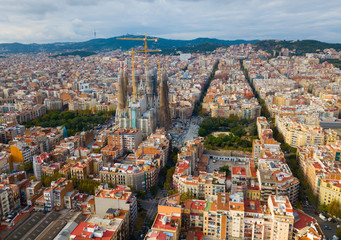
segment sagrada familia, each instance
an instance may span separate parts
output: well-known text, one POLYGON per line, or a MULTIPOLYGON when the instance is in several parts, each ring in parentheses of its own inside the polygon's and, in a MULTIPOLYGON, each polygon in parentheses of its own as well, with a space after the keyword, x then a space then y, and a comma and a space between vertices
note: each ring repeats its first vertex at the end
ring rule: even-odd
MULTIPOLYGON (((129 96, 128 91, 128 85, 129 87, 128 75, 125 71, 121 70, 119 78, 118 89, 118 104, 116 112, 116 122, 120 128, 125 128, 140 129, 143 136, 148 136, 157 128, 163 128, 167 131, 171 126, 171 119, 168 96, 168 76, 165 70, 159 72, 158 76, 156 77, 152 70, 145 73, 145 81, 140 80, 138 86, 133 86, 133 93, 129 96)), ((133 85, 135 81, 131 81, 133 85)))

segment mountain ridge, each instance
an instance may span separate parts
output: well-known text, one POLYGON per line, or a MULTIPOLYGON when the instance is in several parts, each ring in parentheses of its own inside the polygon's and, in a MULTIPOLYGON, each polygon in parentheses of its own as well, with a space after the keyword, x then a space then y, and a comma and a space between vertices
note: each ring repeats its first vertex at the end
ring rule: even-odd
POLYGON ((314 53, 322 51, 327 48, 333 48, 336 50, 341 50, 341 43, 328 43, 315 40, 308 40, 310 39, 304 40, 291 41, 283 40, 276 40, 270 39, 272 40, 263 40, 256 43, 255 44, 257 50, 260 49, 266 51, 272 54, 274 50, 278 52, 283 48, 287 48, 292 51, 296 50, 295 51, 295 55, 301 55, 307 53, 314 53))
MULTIPOLYGON (((61 52, 78 50, 91 51, 106 51, 111 50, 122 49, 126 50, 130 48, 135 47, 142 46, 144 42, 136 40, 126 41, 120 40, 117 38, 126 37, 145 37, 140 35, 125 35, 121 36, 107 38, 96 38, 81 42, 60 42, 41 44, 34 43, 26 44, 16 42, 14 43, 0 43, 0 54, 9 53, 22 53, 55 52, 61 52)), ((148 46, 151 48, 165 49, 169 49, 181 47, 192 47, 204 43, 217 44, 217 47, 225 45, 226 46, 244 43, 255 43, 259 40, 243 40, 239 39, 235 40, 222 40, 215 38, 198 38, 190 40, 179 40, 162 38, 158 38, 157 42, 148 41, 148 46)))
MULTIPOLYGON (((283 40, 275 40, 271 39, 267 40, 245 40, 241 39, 231 40, 223 40, 215 38, 205 38, 201 37, 190 40, 179 40, 163 38, 158 38, 158 42, 148 41, 148 46, 152 49, 160 49, 168 53, 173 53, 178 50, 182 50, 191 52, 202 51, 206 50, 211 51, 219 47, 239 44, 243 43, 245 44, 250 43, 255 44, 256 48, 272 53, 274 50, 279 51, 283 48, 287 48, 290 50, 296 50, 295 54, 300 55, 309 52, 323 51, 326 48, 333 48, 337 50, 341 50, 341 43, 328 43, 315 40, 299 40, 295 41, 283 40)), ((144 38, 144 35, 135 35, 127 34, 125 35, 108 38, 97 38, 79 42, 60 42, 41 44, 34 43, 26 44, 16 42, 12 43, 0 43, 0 54, 13 53, 33 53, 46 52, 58 54, 71 51, 85 51, 94 52, 109 51, 119 49, 125 50, 138 47, 143 47, 143 41, 135 40, 128 41, 120 40, 117 38, 128 37, 135 38, 140 37, 144 38)))

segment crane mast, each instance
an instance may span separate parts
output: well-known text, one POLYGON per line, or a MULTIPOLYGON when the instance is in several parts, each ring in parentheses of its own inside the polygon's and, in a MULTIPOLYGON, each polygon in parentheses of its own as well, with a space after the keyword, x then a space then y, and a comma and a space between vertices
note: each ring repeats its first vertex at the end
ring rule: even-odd
POLYGON ((135 104, 137 99, 136 92, 135 77, 134 58, 134 52, 139 52, 144 53, 145 57, 144 64, 145 62, 145 73, 147 78, 148 66, 148 55, 146 55, 150 52, 159 52, 162 50, 152 50, 148 49, 148 41, 153 41, 157 42, 158 40, 158 38, 146 38, 148 37, 147 34, 144 34, 144 38, 128 38, 130 37, 122 38, 118 38, 116 39, 125 40, 131 40, 144 41, 144 50, 142 51, 134 51, 133 47, 130 51, 127 52, 131 54, 132 72, 133 90, 133 101, 135 104))

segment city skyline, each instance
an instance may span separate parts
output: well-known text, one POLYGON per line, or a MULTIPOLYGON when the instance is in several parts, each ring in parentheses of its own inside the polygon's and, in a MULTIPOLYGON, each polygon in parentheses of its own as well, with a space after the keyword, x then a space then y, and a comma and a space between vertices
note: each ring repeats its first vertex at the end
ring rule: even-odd
POLYGON ((0 39, 0 43, 18 42, 23 43, 40 43, 84 41, 94 38, 95 30, 97 38, 107 38, 127 34, 141 34, 145 32, 155 36, 173 39, 193 39, 199 37, 208 37, 228 40, 241 39, 250 40, 257 39, 261 40, 266 39, 293 40, 313 39, 333 43, 340 43, 341 35, 339 28, 341 21, 341 4, 335 0, 323 3, 316 1, 259 1, 259 0, 243 2, 233 0, 228 2, 219 0, 208 1, 204 0, 179 0, 175 1, 159 0, 146 0, 142 1, 132 0, 125 2, 103 0, 99 1, 88 0, 84 1, 77 0, 73 1, 66 0, 55 2, 50 0, 40 1, 35 0, 29 2, 4 0, 0 12, 0 26, 3 30, 0 39))

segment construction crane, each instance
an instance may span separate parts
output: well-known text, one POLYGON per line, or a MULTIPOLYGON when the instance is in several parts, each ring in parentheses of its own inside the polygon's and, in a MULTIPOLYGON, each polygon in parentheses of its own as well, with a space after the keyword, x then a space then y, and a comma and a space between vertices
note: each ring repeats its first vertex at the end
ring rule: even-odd
POLYGON ((148 37, 147 34, 144 34, 145 37, 143 38, 128 38, 130 37, 122 38, 118 38, 116 39, 125 40, 131 40, 140 41, 144 41, 144 50, 142 51, 134 51, 137 52, 141 52, 145 53, 145 72, 147 75, 148 67, 148 61, 147 54, 150 52, 159 52, 162 50, 152 50, 148 49, 148 41, 153 41, 157 42, 158 40, 158 38, 146 38, 148 37))

